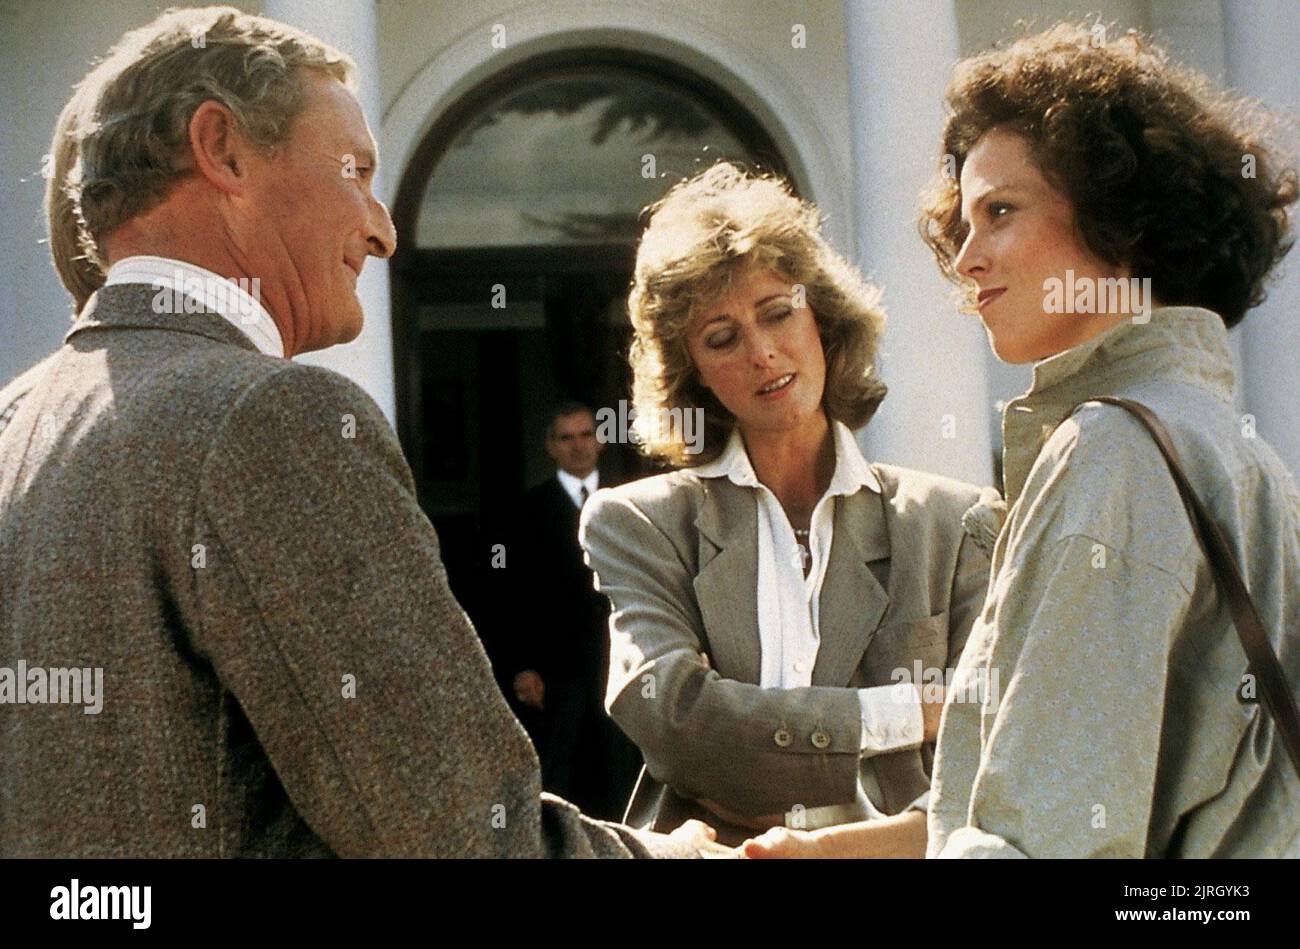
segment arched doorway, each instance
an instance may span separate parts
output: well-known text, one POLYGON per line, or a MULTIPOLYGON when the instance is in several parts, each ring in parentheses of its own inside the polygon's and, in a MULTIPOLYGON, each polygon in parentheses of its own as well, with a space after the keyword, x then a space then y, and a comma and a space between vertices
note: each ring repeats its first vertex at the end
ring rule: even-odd
MULTIPOLYGON (((675 63, 626 50, 589 48, 541 55, 506 68, 465 95, 436 120, 405 170, 393 207, 400 247, 391 264, 398 431, 416 479, 422 505, 438 530, 451 584, 491 651, 496 618, 490 572, 494 545, 506 541, 514 498, 553 472, 542 446, 549 406, 569 398, 600 408, 627 398, 631 377, 625 358, 630 335, 624 308, 642 210, 675 183, 722 157, 786 175, 787 167, 766 129, 728 93, 675 63)), ((615 478, 632 478, 648 470, 630 446, 609 446, 605 458, 615 478)))

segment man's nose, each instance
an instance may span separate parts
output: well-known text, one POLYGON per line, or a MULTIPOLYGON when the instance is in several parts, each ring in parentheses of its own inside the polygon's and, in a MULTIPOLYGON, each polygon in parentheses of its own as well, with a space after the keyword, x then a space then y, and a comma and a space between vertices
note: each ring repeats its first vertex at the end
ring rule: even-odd
POLYGON ((397 239, 394 225, 386 205, 377 199, 372 198, 367 240, 370 254, 381 258, 390 258, 395 251, 397 239))

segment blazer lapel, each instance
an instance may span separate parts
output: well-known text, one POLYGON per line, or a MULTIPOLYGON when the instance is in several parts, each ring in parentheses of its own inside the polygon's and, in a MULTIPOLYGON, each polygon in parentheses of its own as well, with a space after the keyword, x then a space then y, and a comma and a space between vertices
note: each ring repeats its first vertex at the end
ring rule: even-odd
POLYGON ((885 520, 883 498, 874 492, 862 490, 852 495, 836 497, 835 502, 832 548, 819 599, 819 650, 812 677, 813 686, 847 687, 889 604, 888 595, 866 564, 890 557, 890 540, 885 520))
POLYGON ((695 523, 700 536, 699 571, 694 580, 694 588, 707 635, 710 663, 722 676, 757 685, 761 674, 761 653, 757 609, 757 502, 753 491, 734 484, 725 478, 700 479, 705 497, 695 523))

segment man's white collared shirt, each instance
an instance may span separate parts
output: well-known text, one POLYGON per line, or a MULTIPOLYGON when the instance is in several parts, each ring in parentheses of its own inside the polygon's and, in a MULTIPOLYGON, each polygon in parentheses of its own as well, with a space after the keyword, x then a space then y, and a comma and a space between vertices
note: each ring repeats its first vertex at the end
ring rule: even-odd
POLYGON ((556 471, 558 480, 578 509, 582 509, 584 498, 582 492, 584 487, 587 499, 599 488, 599 470, 593 470, 588 476, 580 479, 566 471, 561 469, 556 471))
POLYGON ((119 284, 149 284, 160 292, 155 303, 160 303, 159 312, 173 311, 179 320, 185 317, 184 308, 173 305, 180 296, 188 296, 202 303, 204 309, 219 314, 253 343, 262 353, 284 359, 284 349, 282 337, 273 319, 257 297, 258 280, 254 278, 247 287, 189 262, 157 256, 138 255, 121 259, 113 264, 106 275, 105 286, 119 284))

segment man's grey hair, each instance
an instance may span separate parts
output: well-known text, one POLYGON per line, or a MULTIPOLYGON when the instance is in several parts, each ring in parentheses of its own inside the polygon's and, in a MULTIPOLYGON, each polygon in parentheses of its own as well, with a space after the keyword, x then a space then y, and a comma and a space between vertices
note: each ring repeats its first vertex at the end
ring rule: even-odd
POLYGON ((229 108, 239 131, 269 156, 283 143, 307 100, 303 69, 321 70, 355 92, 358 70, 352 58, 308 34, 274 20, 225 7, 168 10, 144 27, 128 32, 78 85, 58 120, 52 145, 53 166, 45 197, 51 248, 56 270, 80 307, 103 282, 105 266, 99 242, 117 226, 159 204, 176 181, 192 171, 188 128, 195 111, 204 101, 215 100, 229 108))

